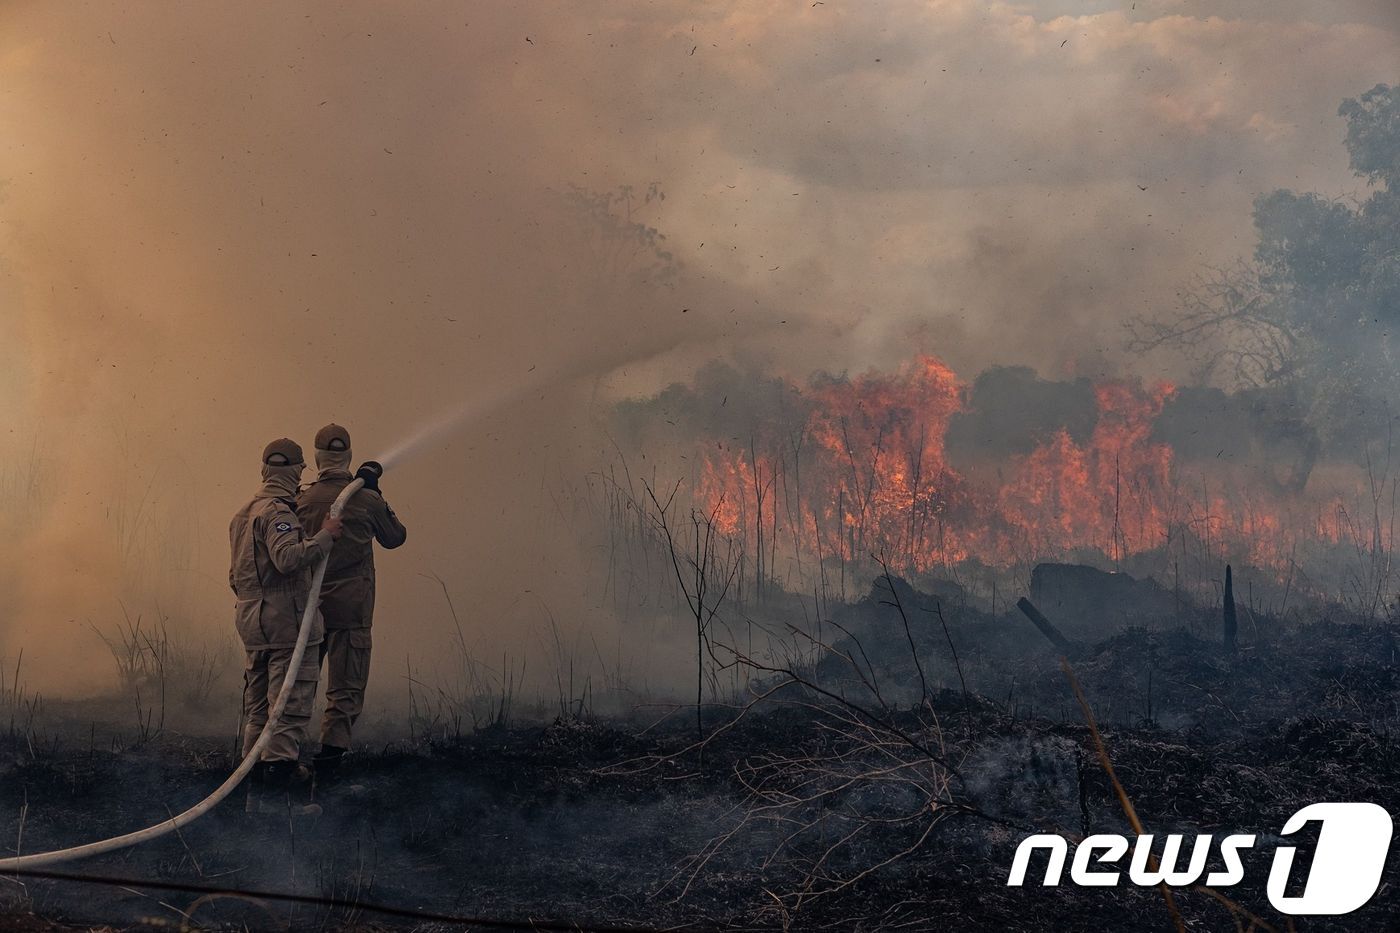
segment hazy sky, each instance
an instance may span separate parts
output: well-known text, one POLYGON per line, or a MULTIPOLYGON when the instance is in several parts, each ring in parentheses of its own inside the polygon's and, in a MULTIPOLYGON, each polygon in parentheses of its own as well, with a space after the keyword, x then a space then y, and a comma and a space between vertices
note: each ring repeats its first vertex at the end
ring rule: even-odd
POLYGON ((1175 290, 1206 266, 1251 253, 1250 200, 1280 185, 1345 197, 1365 190, 1347 171, 1338 102, 1400 75, 1400 14, 1391 2, 970 2, 662 3, 537 4, 9 3, 0 8, 0 417, 2 585, 11 616, 0 624, 0 654, 26 646, 38 677, 102 671, 101 647, 84 622, 111 624, 120 598, 151 614, 158 603, 191 631, 225 631, 226 519, 257 484, 257 451, 281 433, 304 442, 329 418, 349 425, 365 457, 440 410, 522 380, 538 380, 532 393, 386 478, 385 488, 411 529, 408 548, 382 561, 381 616, 400 620, 385 634, 396 655, 436 639, 444 618, 428 570, 452 580, 483 643, 533 644, 519 606, 529 588, 574 620, 600 617, 586 572, 569 563, 568 533, 546 491, 579 475, 603 443, 592 421, 600 399, 653 389, 710 357, 740 354, 791 372, 892 367, 917 349, 942 355, 968 376, 989 363, 1032 363, 1049 376, 1122 370, 1121 319, 1170 307, 1175 290), (562 196, 572 184, 599 191, 656 182, 667 195, 638 214, 665 234, 681 273, 668 287, 636 287, 599 268, 586 221, 562 196))

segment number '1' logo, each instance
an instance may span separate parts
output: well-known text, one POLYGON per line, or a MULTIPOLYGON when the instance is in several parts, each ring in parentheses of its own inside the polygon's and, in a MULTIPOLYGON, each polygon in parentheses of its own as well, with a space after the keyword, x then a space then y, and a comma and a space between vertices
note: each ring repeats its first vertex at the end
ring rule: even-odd
POLYGON ((1363 906, 1376 892, 1385 865, 1393 830, 1392 819, 1384 808, 1372 803, 1356 802, 1324 802, 1310 805, 1296 812, 1283 827, 1284 836, 1299 832, 1308 822, 1319 821, 1322 826, 1302 896, 1288 897, 1284 894, 1296 851, 1295 846, 1281 846, 1276 850, 1267 885, 1267 894, 1272 905, 1281 912, 1292 915, 1344 914, 1363 906))
MULTIPOLYGON (((1270 902, 1277 910, 1290 915, 1341 915, 1360 908, 1376 893, 1387 858, 1393 829, 1391 815, 1381 806, 1364 802, 1326 802, 1309 805, 1291 815, 1280 835, 1293 835, 1313 821, 1321 824, 1317 845, 1301 895, 1285 896, 1298 847, 1284 844, 1276 848, 1266 888, 1270 902)), ((1154 836, 1146 835, 1136 838, 1128 876, 1130 883, 1141 886, 1157 885, 1190 886, 1202 876, 1213 841, 1210 835, 1197 836, 1184 867, 1180 863, 1184 835, 1167 834, 1158 869, 1149 870, 1154 836)), ((1117 834, 1096 834, 1083 839, 1076 849, 1069 874, 1073 883, 1084 886, 1117 886, 1123 873, 1111 867, 1095 869, 1094 864, 1112 866, 1128 853, 1129 839, 1117 834)), ((1039 834, 1025 838, 1018 847, 1007 883, 1017 887, 1024 883, 1033 850, 1048 849, 1049 857, 1042 885, 1058 886, 1068 855, 1068 840, 1056 834, 1039 834)), ((1229 835, 1220 842, 1219 849, 1226 871, 1209 873, 1204 883, 1215 888, 1238 884, 1245 877, 1239 852, 1255 845, 1255 835, 1229 835)))

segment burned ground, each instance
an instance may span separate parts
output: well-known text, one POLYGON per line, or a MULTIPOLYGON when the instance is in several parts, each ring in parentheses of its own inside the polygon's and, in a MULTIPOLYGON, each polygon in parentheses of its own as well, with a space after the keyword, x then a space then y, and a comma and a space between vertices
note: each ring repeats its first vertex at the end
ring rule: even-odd
MULTIPOLYGON (((949 630, 937 624, 933 597, 891 580, 836 614, 830 652, 810 668, 755 676, 753 687, 769 696, 743 713, 717 705, 705 713, 706 740, 698 746, 693 712, 682 709, 659 723, 591 718, 490 729, 450 740, 421 739, 357 751, 354 769, 366 796, 334 802, 313 822, 250 821, 233 800, 177 837, 71 867, 76 872, 313 895, 471 917, 668 928, 930 929, 956 918, 960 929, 1171 929, 1174 923, 1157 889, 1005 886, 1015 846, 1030 832, 1131 833, 1060 664, 1024 618, 939 603, 949 630), (901 749, 904 779, 891 784, 874 778, 891 746, 853 739, 864 714, 883 719, 869 734, 937 741, 927 754, 947 764, 946 772, 901 749), (804 805, 764 806, 830 775, 841 781, 804 805), (852 824, 864 826, 848 845, 831 845, 852 824), (871 704, 863 676, 874 680, 885 705, 871 704), (947 805, 928 809, 920 794, 943 795, 947 805)), ((1194 610, 1176 626, 1126 628, 1079 650, 1072 660, 1117 773, 1149 833, 1257 833, 1257 847, 1245 853, 1245 882, 1220 892, 1268 924, 1286 929, 1262 891, 1279 829, 1303 804, 1332 800, 1369 801, 1400 809, 1396 645, 1389 626, 1321 619, 1306 623, 1250 616, 1243 624, 1238 655, 1221 650, 1211 610, 1194 610)), ((113 749, 73 723, 68 732, 9 734, 0 753, 0 836, 27 853, 113 834, 160 820, 205 795, 234 764, 229 740, 163 736, 113 749)), ((356 929, 438 927, 346 907, 293 906, 143 889, 19 879, 0 881, 8 926, 39 930, 104 923, 131 929, 194 923, 212 927, 356 929)), ((1352 916, 1297 920, 1300 930, 1384 928, 1395 911, 1400 869, 1392 858, 1377 896, 1352 916)), ((1176 903, 1190 929, 1234 929, 1236 916, 1206 893, 1177 891, 1176 903)))

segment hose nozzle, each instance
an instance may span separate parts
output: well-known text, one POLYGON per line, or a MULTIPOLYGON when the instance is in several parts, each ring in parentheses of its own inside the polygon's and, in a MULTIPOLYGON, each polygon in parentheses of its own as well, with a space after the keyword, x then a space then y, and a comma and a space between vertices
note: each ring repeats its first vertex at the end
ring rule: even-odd
POLYGON ((355 479, 361 481, 363 487, 377 492, 379 491, 378 482, 384 471, 383 465, 377 461, 370 460, 364 462, 355 473, 355 479))

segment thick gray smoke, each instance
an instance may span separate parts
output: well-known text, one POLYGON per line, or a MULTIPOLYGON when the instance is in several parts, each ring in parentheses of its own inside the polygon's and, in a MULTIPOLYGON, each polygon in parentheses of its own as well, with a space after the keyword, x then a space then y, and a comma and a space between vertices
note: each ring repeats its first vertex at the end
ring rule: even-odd
MULTIPOLYGON (((410 527, 410 545, 382 562, 378 677, 385 690, 455 635, 435 572, 455 595, 467 643, 484 657, 536 655, 549 637, 547 608, 580 643, 617 643, 617 622, 578 543, 589 510, 569 499, 606 444, 599 409, 689 378, 706 360, 729 357, 776 375, 892 368, 916 351, 934 352, 967 376, 997 365, 1029 365, 1073 396, 1075 379, 1107 372, 1180 375, 1177 361, 1125 355, 1111 322, 1170 306, 1183 280, 1249 249, 1252 198, 1279 187, 1339 194, 1352 189, 1336 102, 1393 76, 1397 26, 1387 4, 1225 4, 1206 13, 1193 4, 996 4, 951 0, 926 5, 809 3, 704 8, 677 1, 568 9, 439 3, 398 10, 361 2, 310 11, 273 3, 163 7, 10 3, 0 10, 0 302, 0 390, 7 401, 0 443, 0 583, 9 597, 0 653, 24 651, 34 683, 62 692, 95 692, 111 681, 111 662, 87 624, 109 630, 126 609, 192 640, 229 638, 225 522, 256 482, 256 451, 275 435, 308 439, 328 419, 350 426, 360 458, 385 450, 444 412, 522 384, 531 390, 398 465, 384 487, 410 527)), ((788 404, 772 384, 730 397, 721 409, 788 404)))

